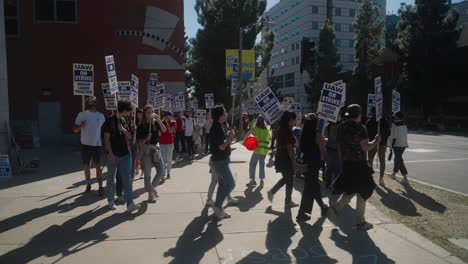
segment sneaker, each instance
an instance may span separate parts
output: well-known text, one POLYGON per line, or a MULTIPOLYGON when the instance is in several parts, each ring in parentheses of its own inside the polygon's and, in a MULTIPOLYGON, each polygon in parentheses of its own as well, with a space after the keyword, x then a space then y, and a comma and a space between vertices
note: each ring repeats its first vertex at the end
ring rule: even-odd
POLYGON ((222 211, 222 214, 224 219, 231 218, 231 215, 224 211, 222 211))
POLYGON ((170 174, 167 174, 167 175, 166 179, 170 179, 171 178, 170 174))
POLYGON ((161 185, 165 183, 165 179, 166 178, 162 177, 159 183, 161 185))
POLYGON ((373 228, 373 225, 372 224, 367 222, 362 222, 364 223, 357 224, 356 227, 357 230, 368 230, 373 228))
POLYGON ((288 202, 290 203, 285 204, 285 207, 288 208, 293 208, 298 206, 300 205, 292 201, 288 202))
POLYGON ((89 184, 88 183, 85 191, 85 193, 90 193, 91 191, 91 185, 89 184))
POLYGON ((396 173, 392 173, 391 176, 392 179, 395 180, 396 180, 396 173))
POLYGON ((141 208, 141 205, 139 204, 130 204, 132 205, 128 206, 126 212, 129 213, 130 213, 141 208))
POLYGON ((211 199, 207 199, 206 204, 205 202, 205 206, 207 206, 214 207, 214 203, 215 204, 213 200, 211 199))
POLYGON ((219 208, 215 206, 213 206, 213 209, 215 217, 220 220, 224 219, 224 211, 219 208))
POLYGON ((401 182, 403 184, 409 184, 409 183, 408 179, 406 175, 403 175, 403 178, 401 182))
POLYGON ((123 196, 118 196, 117 200, 115 201, 119 204, 121 204, 125 203, 125 200, 123 196))
POLYGON ((329 207, 325 205, 324 206, 321 210, 321 215, 322 217, 326 217, 329 209, 329 207))
POLYGON ((227 205, 230 206, 228 205, 233 206, 238 205, 239 201, 238 199, 233 198, 229 198, 228 201, 227 205))
POLYGON ((299 222, 305 222, 310 220, 312 218, 306 214, 300 214, 296 217, 296 221, 299 222))
POLYGON ((156 198, 152 195, 150 194, 148 197, 148 198, 147 202, 150 203, 156 203, 156 198))
POLYGON ((116 210, 117 209, 115 203, 113 202, 109 202, 108 205, 107 205, 110 210, 116 210))
POLYGON ((255 180, 251 180, 247 185, 246 183, 246 187, 255 187, 257 184, 255 180))
POLYGON ((267 192, 268 200, 272 203, 274 196, 273 192, 271 191, 269 191, 267 192))
POLYGON ((105 191, 103 187, 99 187, 98 194, 99 192, 99 196, 101 196, 101 197, 105 195, 105 191))
POLYGON ((383 178, 379 178, 379 185, 385 187, 385 183, 383 178))
POLYGON ((330 222, 336 226, 337 226, 336 211, 337 210, 333 207, 329 207, 331 208, 328 208, 327 213, 327 218, 330 222))

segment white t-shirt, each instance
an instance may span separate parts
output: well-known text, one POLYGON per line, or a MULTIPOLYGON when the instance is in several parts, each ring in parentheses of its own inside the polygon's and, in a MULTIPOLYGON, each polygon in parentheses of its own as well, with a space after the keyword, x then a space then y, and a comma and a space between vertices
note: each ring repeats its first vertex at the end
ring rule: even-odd
POLYGON ((75 120, 75 124, 79 126, 84 120, 85 124, 81 131, 81 144, 91 146, 102 146, 101 137, 101 128, 105 121, 105 118, 103 114, 99 112, 94 112, 86 111, 84 112, 80 112, 75 120))
POLYGON ((186 119, 185 122, 185 134, 183 135, 188 136, 193 136, 194 130, 194 120, 190 118, 191 119, 186 119))

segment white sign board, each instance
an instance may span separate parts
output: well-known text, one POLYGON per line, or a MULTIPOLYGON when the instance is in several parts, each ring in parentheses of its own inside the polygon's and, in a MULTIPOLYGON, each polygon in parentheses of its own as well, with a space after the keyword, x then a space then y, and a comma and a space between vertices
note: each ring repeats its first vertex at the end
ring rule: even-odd
POLYGON ((232 63, 233 73, 232 71, 231 88, 231 95, 234 96, 238 94, 238 89, 240 81, 239 80, 239 58, 237 57, 233 57, 232 63))
POLYGON ((196 123, 200 124, 204 124, 206 120, 206 111, 204 110, 197 110, 196 113, 196 123))
POLYGON ((147 104, 153 106, 154 109, 155 107, 156 89, 156 87, 150 85, 150 82, 148 82, 147 85, 147 104))
POLYGON ((131 101, 135 108, 138 108, 139 104, 139 81, 138 77, 132 74, 131 77, 131 101))
POLYGON ((0 182, 8 180, 12 178, 11 167, 10 169, 9 159, 8 155, 0 155, 0 182))
POLYGON ((119 91, 117 94, 118 101, 119 100, 129 100, 130 102, 131 96, 131 83, 128 81, 119 81, 118 83, 119 91))
POLYGON ((279 101, 275 95, 271 90, 270 88, 267 88, 260 93, 260 94, 255 97, 255 101, 259 107, 267 121, 271 124, 273 123, 280 118, 283 112, 282 107, 279 101))
POLYGON ((104 97, 105 106, 107 110, 117 110, 117 104, 115 99, 115 95, 112 94, 108 83, 102 83, 103 99, 104 97))
POLYGON ((106 66, 107 76, 108 74, 109 87, 112 95, 113 95, 118 92, 118 83, 116 73, 116 66, 115 64, 113 55, 110 55, 105 57, 106 66))
POLYGON ((400 98, 400 93, 395 90, 393 90, 392 93, 392 112, 394 112, 395 113, 400 111, 400 107, 401 103, 400 98))
POLYGON ((91 64, 73 64, 73 85, 74 95, 91 96, 94 94, 94 66, 91 64))
POLYGON ((289 110, 290 105, 294 102, 294 98, 289 97, 285 97, 287 98, 284 98, 282 106, 284 111, 289 110))
POLYGON ((179 93, 175 98, 175 111, 180 111, 178 112, 185 110, 185 97, 184 93, 179 93))
POLYGON ((368 94, 367 109, 367 116, 368 118, 372 118, 372 110, 375 106, 375 95, 373 94, 368 94))
POLYGON ((165 100, 165 88, 164 84, 159 84, 156 86, 155 99, 155 104, 154 102, 155 108, 160 109, 164 107, 166 107, 165 100))
POLYGON ((375 91, 375 101, 376 119, 378 122, 381 118, 382 120, 383 108, 383 101, 382 86, 381 77, 377 77, 374 81, 375 91))
POLYGON ((342 80, 338 80, 340 81, 337 81, 331 84, 339 87, 341 87, 343 89, 342 94, 343 97, 341 107, 344 107, 346 102, 346 82, 345 84, 342 80))
POLYGON ((173 110, 174 98, 175 97, 169 94, 163 94, 164 106, 163 108, 167 111, 169 111, 173 110))
POLYGON ((195 111, 199 110, 198 109, 198 101, 199 100, 196 99, 192 100, 191 105, 192 105, 192 109, 195 111))
POLYGON ((342 100, 344 100, 343 94, 344 88, 327 83, 324 83, 324 86, 322 90, 320 100, 318 106, 318 118, 328 121, 336 123, 342 106, 342 100))
POLYGON ((248 106, 247 109, 247 113, 250 114, 259 114, 261 112, 260 108, 256 105, 252 106, 248 106))
POLYGON ((208 109, 214 108, 214 97, 213 93, 209 93, 205 94, 205 105, 207 109, 208 109))

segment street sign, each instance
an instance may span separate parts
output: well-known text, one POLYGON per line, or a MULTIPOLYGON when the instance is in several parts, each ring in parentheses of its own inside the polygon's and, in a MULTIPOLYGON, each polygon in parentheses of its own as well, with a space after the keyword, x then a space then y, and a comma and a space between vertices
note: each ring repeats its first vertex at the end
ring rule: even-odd
POLYGON ((129 100, 130 102, 131 92, 131 83, 128 81, 119 81, 118 83, 119 91, 117 94, 118 100, 129 100))
POLYGON ((367 116, 368 118, 372 118, 372 110, 375 106, 375 94, 368 94, 367 109, 367 116))
POLYGON ((392 93, 392 112, 395 113, 400 111, 400 104, 401 106, 400 97, 400 93, 395 90, 393 90, 392 93))
POLYGON ((255 97, 255 101, 257 105, 258 105, 264 116, 271 125, 273 123, 280 118, 283 112, 282 107, 279 101, 275 95, 271 90, 270 88, 267 88, 260 93, 260 94, 255 97))
POLYGON ((78 64, 74 63, 73 66, 73 87, 74 95, 91 96, 94 94, 94 66, 91 64, 78 64))
POLYGON ((374 81, 375 91, 375 100, 376 120, 379 121, 382 119, 383 111, 383 101, 382 86, 381 77, 377 77, 374 81))
POLYGON ((111 94, 112 95, 113 95, 119 91, 118 87, 118 83, 116 73, 116 67, 113 55, 110 55, 105 57, 106 67, 107 74, 108 76, 109 86, 111 94))
POLYGON ((208 109, 214 108, 214 97, 213 93, 209 93, 205 94, 205 105, 207 109, 208 109))
POLYGON ((342 100, 345 100, 343 94, 345 89, 342 87, 327 83, 324 83, 324 87, 323 87, 320 99, 318 106, 318 117, 327 121, 336 123, 338 120, 339 113, 342 106, 342 100))
POLYGON ((7 155, 0 155, 0 182, 3 181, 10 180, 12 177, 10 165, 9 160, 9 156, 7 155))
POLYGON ((132 74, 131 75, 131 101, 135 108, 138 108, 139 104, 139 81, 138 77, 132 74))
POLYGON ((117 110, 117 104, 115 98, 115 96, 111 93, 109 84, 107 83, 103 83, 101 84, 102 88, 103 96, 105 104, 105 108, 108 110, 117 110))

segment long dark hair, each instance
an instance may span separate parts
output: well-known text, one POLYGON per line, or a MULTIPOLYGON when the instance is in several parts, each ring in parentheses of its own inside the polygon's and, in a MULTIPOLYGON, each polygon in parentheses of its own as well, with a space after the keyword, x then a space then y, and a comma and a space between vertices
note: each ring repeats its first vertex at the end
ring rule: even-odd
POLYGON ((257 119, 256 126, 257 127, 262 128, 260 129, 265 129, 267 128, 264 120, 262 119, 257 119))
POLYGON ((148 124, 149 122, 146 118, 146 112, 148 109, 152 109, 154 108, 150 105, 148 105, 144 107, 143 110, 143 114, 142 123, 144 124, 148 124))
POLYGON ((316 140, 317 126, 318 120, 315 114, 311 113, 313 114, 309 114, 305 115, 304 120, 304 125, 299 141, 299 147, 301 151, 305 153, 310 151, 316 148, 316 140))
POLYGON ((291 120, 296 119, 296 114, 293 112, 285 111, 281 117, 279 122, 279 126, 283 128, 288 128, 289 122, 291 120))

